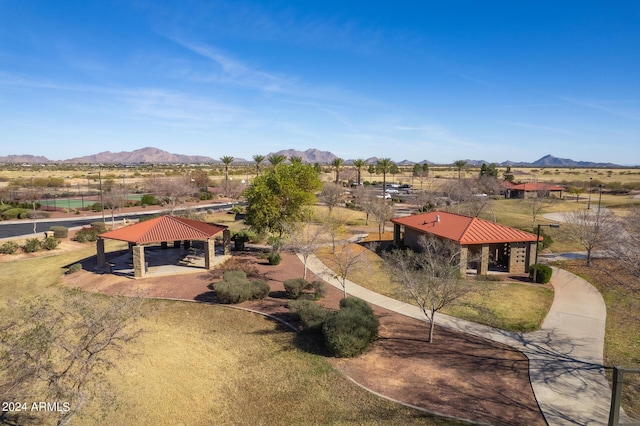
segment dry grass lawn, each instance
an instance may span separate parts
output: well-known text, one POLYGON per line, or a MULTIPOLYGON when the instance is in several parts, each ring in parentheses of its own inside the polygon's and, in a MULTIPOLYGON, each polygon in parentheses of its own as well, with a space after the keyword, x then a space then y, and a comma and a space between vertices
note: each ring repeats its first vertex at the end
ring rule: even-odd
MULTIPOLYGON (((302 350, 294 333, 281 330, 279 325, 256 314, 205 304, 149 300, 145 304, 146 316, 135 324, 144 328, 145 334, 129 349, 133 354, 114 360, 115 368, 104 377, 112 386, 118 408, 107 413, 106 417, 99 417, 98 405, 104 401, 97 396, 71 424, 157 425, 230 424, 349 424, 382 425, 386 424, 455 425, 460 423, 427 415, 380 398, 354 385, 333 368, 327 359, 311 350, 302 350)), ((0 321, 4 322, 5 304, 12 299, 29 299, 41 294, 57 295, 61 290, 61 275, 64 267, 93 254, 94 249, 92 245, 75 251, 61 252, 57 255, 10 262, 3 255, 0 264, 0 321)), ((42 424, 55 424, 54 416, 41 414, 42 424)))
MULTIPOLYGON (((453 316, 507 330, 516 331, 529 331, 538 329, 545 317, 553 301, 553 289, 549 286, 532 285, 505 281, 496 282, 488 281, 478 281, 475 285, 479 289, 464 296, 457 305, 446 308, 442 312, 453 316)), ((350 244, 353 249, 363 253, 366 263, 350 272, 347 277, 351 281, 368 289, 405 302, 415 304, 409 295, 403 292, 400 284, 394 281, 385 268, 383 259, 375 253, 357 244, 350 244)), ((336 270, 335 261, 330 247, 324 247, 316 251, 316 256, 331 269, 336 270)))

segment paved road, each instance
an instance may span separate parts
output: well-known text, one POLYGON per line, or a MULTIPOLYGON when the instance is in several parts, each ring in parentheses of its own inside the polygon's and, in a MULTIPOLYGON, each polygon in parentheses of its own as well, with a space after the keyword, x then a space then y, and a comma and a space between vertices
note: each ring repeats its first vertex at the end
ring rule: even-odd
MULTIPOLYGON (((81 227, 97 221, 102 221, 102 214, 97 215, 85 216, 79 216, 75 218, 47 219, 42 219, 36 220, 36 233, 42 233, 49 230, 51 226, 64 226, 70 228, 81 227)), ((33 235, 33 229, 34 221, 28 219, 24 220, 4 221, 0 222, 0 239, 8 239, 26 235, 33 235)), ((163 212, 165 210, 150 210, 142 212, 113 215, 115 219, 122 221, 123 219, 136 220, 143 216, 146 216, 163 212)), ((210 204, 191 207, 196 210, 208 209, 217 210, 223 210, 231 207, 232 203, 225 203, 221 204, 210 204)), ((108 224, 111 220, 111 215, 105 213, 105 219, 108 224)))

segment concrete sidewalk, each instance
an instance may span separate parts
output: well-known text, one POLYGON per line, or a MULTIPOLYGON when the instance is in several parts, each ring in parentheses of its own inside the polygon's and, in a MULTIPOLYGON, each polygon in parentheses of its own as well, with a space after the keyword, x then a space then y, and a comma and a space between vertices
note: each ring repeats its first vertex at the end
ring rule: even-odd
MULTIPOLYGON (((518 333, 501 330, 441 314, 436 314, 435 323, 439 325, 508 345, 523 352, 529 359, 530 378, 536 398, 549 425, 606 425, 608 421, 611 390, 604 374, 603 356, 606 308, 600 293, 585 280, 561 269, 555 268, 552 281, 555 292, 553 304, 540 330, 530 333, 518 333)), ((346 287, 347 293, 394 312, 425 321, 426 317, 418 307, 378 294, 347 280, 346 287)), ((333 272, 312 254, 307 261, 307 267, 330 284, 342 290, 342 285, 333 272)), ((622 413, 620 424, 633 424, 622 413)))

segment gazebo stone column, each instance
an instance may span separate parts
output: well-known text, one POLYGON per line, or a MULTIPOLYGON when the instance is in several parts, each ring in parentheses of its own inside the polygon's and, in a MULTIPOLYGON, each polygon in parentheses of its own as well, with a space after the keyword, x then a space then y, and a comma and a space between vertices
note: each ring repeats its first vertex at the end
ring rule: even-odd
POLYGON ((460 272, 463 277, 466 275, 467 266, 468 262, 468 247, 464 245, 460 245, 460 253, 459 257, 460 263, 459 262, 460 272))
POLYGON ((205 269, 209 270, 213 269, 215 253, 215 242, 212 238, 205 241, 204 244, 205 265, 205 269))
POLYGON ((223 247, 224 255, 230 255, 230 245, 231 239, 230 230, 228 229, 224 229, 223 232, 223 247))
POLYGON ((510 242, 509 271, 511 273, 523 273, 529 268, 526 266, 527 248, 528 243, 521 242, 510 242))
POLYGON ((135 245, 133 248, 133 256, 134 278, 142 278, 146 273, 145 261, 144 250, 144 246, 140 245, 135 245))
POLYGON ((396 246, 400 246, 401 242, 401 225, 399 224, 394 223, 393 238, 393 244, 396 246))
POLYGON ((537 243, 535 242, 530 242, 526 252, 526 256, 527 256, 525 273, 529 273, 529 269, 535 262, 535 251, 537 248, 537 243))
POLYGON ((101 237, 96 240, 97 261, 97 265, 100 269, 106 266, 105 242, 101 237))
POLYGON ((489 245, 487 244, 483 244, 481 250, 481 255, 479 268, 477 270, 477 274, 480 275, 487 275, 488 273, 489 257, 489 245))
POLYGON ((133 251, 133 247, 135 246, 135 243, 129 242, 128 243, 128 251, 131 252, 133 251))

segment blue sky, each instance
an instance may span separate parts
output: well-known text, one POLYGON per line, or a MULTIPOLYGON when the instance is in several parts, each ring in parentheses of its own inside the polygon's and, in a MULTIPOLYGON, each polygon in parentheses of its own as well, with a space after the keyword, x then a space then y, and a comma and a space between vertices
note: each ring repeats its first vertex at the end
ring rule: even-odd
POLYGON ((245 158, 286 148, 326 150, 346 159, 373 156, 450 163, 458 159, 533 161, 547 154, 578 160, 640 165, 640 1, 408 1, 402 2, 324 1, 68 1, 0 1, 0 156, 15 154, 43 155, 55 161, 105 151, 127 151, 152 146, 175 153, 217 157, 228 155, 245 158))

